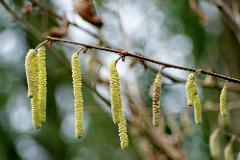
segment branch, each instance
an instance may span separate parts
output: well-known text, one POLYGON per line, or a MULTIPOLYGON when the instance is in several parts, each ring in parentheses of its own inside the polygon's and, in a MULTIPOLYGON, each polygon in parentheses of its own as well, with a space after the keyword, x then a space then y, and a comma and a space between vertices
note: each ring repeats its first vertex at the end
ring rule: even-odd
POLYGON ((186 71, 194 72, 198 71, 200 73, 205 75, 209 75, 214 77, 229 81, 230 82, 236 83, 240 84, 240 80, 235 78, 230 77, 216 73, 208 71, 209 70, 198 69, 185 67, 167 63, 148 58, 137 54, 128 52, 129 51, 119 50, 111 48, 97 46, 85 44, 84 43, 76 42, 64 39, 57 38, 51 37, 46 37, 47 40, 52 41, 56 41, 58 42, 71 44, 83 46, 89 49, 94 49, 106 51, 114 53, 124 57, 130 57, 137 58, 137 59, 149 62, 160 65, 164 66, 166 68, 173 68, 186 71))

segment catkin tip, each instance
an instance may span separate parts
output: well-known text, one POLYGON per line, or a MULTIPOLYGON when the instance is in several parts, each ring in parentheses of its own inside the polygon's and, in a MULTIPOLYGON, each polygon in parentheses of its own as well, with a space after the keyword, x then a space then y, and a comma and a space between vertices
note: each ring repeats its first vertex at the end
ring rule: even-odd
POLYGON ((200 99, 198 95, 195 95, 193 98, 194 107, 194 111, 195 123, 199 125, 200 124, 202 123, 202 111, 200 99))
POLYGON ((160 104, 161 88, 161 79, 162 77, 160 73, 159 72, 156 76, 155 80, 154 81, 153 85, 154 89, 153 87, 152 106, 152 115, 153 117, 152 122, 153 124, 156 128, 159 124, 160 116, 160 104))
POLYGON ((75 115, 75 137, 79 138, 82 137, 83 133, 83 104, 82 87, 82 83, 80 67, 80 61, 79 61, 77 53, 74 53, 72 56, 72 69, 73 87, 74 97, 75 115))
POLYGON ((128 147, 129 143, 127 132, 126 120, 125 119, 124 115, 122 115, 119 120, 118 126, 118 130, 120 139, 120 144, 122 149, 126 149, 128 147))

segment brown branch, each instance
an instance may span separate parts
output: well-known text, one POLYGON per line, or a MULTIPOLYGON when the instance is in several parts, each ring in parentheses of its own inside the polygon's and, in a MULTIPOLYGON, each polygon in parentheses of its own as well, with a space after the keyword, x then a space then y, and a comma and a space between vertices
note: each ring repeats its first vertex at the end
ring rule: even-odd
POLYGON ((83 46, 90 49, 94 49, 106 51, 114 53, 122 56, 129 57, 138 58, 136 59, 147 61, 156 64, 161 65, 167 68, 173 68, 186 71, 194 72, 199 71, 199 73, 212 76, 215 77, 231 82, 240 84, 240 80, 235 78, 230 77, 216 73, 208 71, 209 70, 198 69, 185 67, 167 63, 159 61, 142 56, 137 54, 131 53, 127 51, 114 49, 112 48, 103 47, 90 45, 78 42, 76 42, 64 39, 57 38, 51 37, 46 37, 47 40, 52 41, 56 41, 58 42, 71 44, 83 46))

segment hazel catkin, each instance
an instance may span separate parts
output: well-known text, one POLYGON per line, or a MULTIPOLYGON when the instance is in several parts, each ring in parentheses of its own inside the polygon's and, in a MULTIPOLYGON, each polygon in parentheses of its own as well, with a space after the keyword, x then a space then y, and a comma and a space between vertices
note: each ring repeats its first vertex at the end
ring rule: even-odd
POLYGON ((231 140, 224 149, 224 159, 227 160, 233 160, 234 159, 233 156, 232 142, 231 140))
POLYGON ((152 106, 152 114, 153 118, 152 122, 154 126, 158 126, 159 125, 160 115, 160 104, 161 88, 161 79, 162 77, 160 73, 159 72, 156 76, 155 80, 154 81, 153 85, 154 89, 153 87, 152 106))
POLYGON ((188 106, 192 106, 193 104, 193 98, 197 91, 195 79, 194 81, 194 73, 190 73, 192 74, 189 74, 188 78, 187 78, 185 90, 186 90, 187 104, 188 106))
POLYGON ((36 51, 32 49, 30 49, 26 56, 25 61, 25 67, 27 80, 28 86, 28 97, 31 98, 32 114, 32 121, 34 128, 38 129, 41 125, 39 114, 38 94, 38 70, 37 55, 36 51))
POLYGON ((123 111, 122 101, 121 99, 120 80, 119 75, 116 68, 116 61, 112 61, 110 65, 110 81, 111 99, 112 97, 111 103, 111 107, 113 120, 114 124, 118 124, 118 129, 120 140, 121 147, 122 149, 126 149, 127 148, 129 143, 128 139, 127 130, 127 125, 125 117, 123 111))
POLYGON ((209 139, 209 143, 210 153, 213 159, 217 159, 216 160, 220 158, 221 153, 220 146, 219 130, 220 129, 215 129, 211 134, 209 139))
POLYGON ((39 80, 38 87, 39 107, 40 119, 43 124, 46 120, 46 102, 47 86, 47 75, 46 71, 45 52, 45 47, 43 46, 38 49, 37 59, 38 57, 38 82, 39 80))
POLYGON ((83 104, 82 87, 82 83, 80 67, 80 62, 78 58, 78 54, 76 53, 75 52, 72 56, 72 69, 73 87, 74 98, 75 114, 75 137, 79 138, 82 137, 83 133, 83 104))
POLYGON ((110 67, 110 82, 111 98, 111 106, 112 116, 114 124, 117 124, 119 121, 119 115, 121 111, 120 110, 122 107, 122 103, 120 89, 120 82, 119 75, 116 68, 116 62, 115 60, 111 62, 110 67))
POLYGON ((222 89, 220 96, 220 112, 222 116, 227 116, 228 115, 227 104, 227 87, 225 84, 224 87, 222 89))

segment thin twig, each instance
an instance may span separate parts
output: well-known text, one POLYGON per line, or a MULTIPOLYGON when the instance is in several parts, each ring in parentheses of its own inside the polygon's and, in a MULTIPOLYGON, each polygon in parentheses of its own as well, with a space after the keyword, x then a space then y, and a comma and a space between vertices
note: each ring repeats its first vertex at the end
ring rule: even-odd
POLYGON ((182 70, 193 72, 199 71, 199 73, 212 76, 215 77, 225 80, 227 80, 230 82, 236 83, 240 84, 240 80, 235 78, 230 77, 216 73, 208 71, 208 70, 199 69, 191 68, 180 66, 159 61, 152 59, 136 54, 128 52, 123 50, 119 50, 111 48, 97 46, 85 44, 83 43, 72 41, 64 39, 57 38, 51 37, 47 36, 49 37, 46 37, 47 40, 61 42, 61 43, 65 43, 77 45, 81 45, 86 47, 90 49, 96 49, 111 52, 120 55, 124 52, 125 54, 125 56, 127 56, 150 62, 156 64, 164 66, 168 68, 173 68, 177 69, 182 70))
MULTIPOLYGON (((36 5, 40 8, 46 12, 50 14, 58 19, 63 20, 63 16, 61 16, 54 12, 54 11, 41 1, 37 0, 28 0, 31 2, 36 5)), ((71 25, 76 27, 84 31, 94 37, 98 39, 99 39, 99 35, 96 34, 81 26, 75 23, 68 20, 66 21, 71 25)))
POLYGON ((234 140, 236 140, 239 144, 240 142, 240 137, 237 135, 233 133, 222 130, 220 130, 220 134, 221 133, 224 135, 231 137, 235 137, 234 140))

